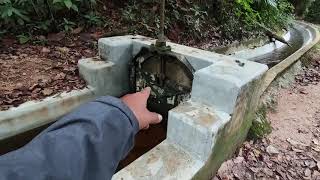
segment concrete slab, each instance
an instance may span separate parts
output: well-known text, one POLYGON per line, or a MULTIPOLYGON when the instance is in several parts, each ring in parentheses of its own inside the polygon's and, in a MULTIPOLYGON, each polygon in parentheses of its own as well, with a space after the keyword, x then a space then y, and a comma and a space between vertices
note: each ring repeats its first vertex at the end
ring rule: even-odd
POLYGON ((172 143, 177 144, 184 149, 194 156, 200 159, 205 163, 210 155, 216 139, 219 129, 222 129, 225 125, 231 119, 229 115, 223 112, 216 111, 212 107, 203 105, 204 104, 198 104, 194 102, 189 101, 180 105, 169 112, 169 117, 167 135, 167 140, 172 143))
POLYGON ((196 72, 194 78, 191 96, 192 101, 195 101, 203 103, 209 106, 213 106, 219 110, 223 111, 229 114, 232 114, 236 103, 237 98, 240 94, 243 87, 250 82, 258 78, 265 72, 268 70, 267 66, 262 64, 257 63, 245 60, 233 59, 234 60, 227 59, 216 63, 206 68, 204 68, 196 72))
POLYGON ((16 135, 20 133, 25 132, 52 122, 69 112, 79 105, 88 101, 95 97, 94 89, 90 87, 82 90, 77 90, 66 93, 59 94, 45 99, 42 101, 33 101, 27 102, 23 104, 16 108, 11 108, 7 111, 0 111, 0 140, 16 135))
POLYGON ((123 169, 113 176, 112 180, 151 180, 174 180, 191 179, 196 172, 203 166, 203 163, 192 156, 179 147, 172 144, 165 140, 165 141, 160 144, 132 163, 123 169))
POLYGON ((119 97, 125 94, 129 91, 128 75, 128 70, 124 71, 126 67, 121 65, 116 62, 106 61, 99 58, 89 58, 87 59, 82 59, 78 61, 79 71, 81 75, 89 85, 95 88, 96 96, 100 96, 109 95, 119 97))

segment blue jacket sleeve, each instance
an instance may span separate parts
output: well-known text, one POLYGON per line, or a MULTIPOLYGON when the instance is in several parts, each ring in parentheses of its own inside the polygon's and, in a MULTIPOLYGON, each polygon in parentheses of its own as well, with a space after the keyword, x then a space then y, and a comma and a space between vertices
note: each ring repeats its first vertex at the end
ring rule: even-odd
POLYGON ((102 180, 111 179, 118 165, 119 161, 123 159, 132 148, 134 143, 134 137, 139 129, 138 122, 132 112, 121 100, 111 97, 103 97, 94 101, 87 103, 68 115, 67 115, 52 125, 39 135, 23 148, 0 157, 0 179, 3 180, 67 180, 102 180))

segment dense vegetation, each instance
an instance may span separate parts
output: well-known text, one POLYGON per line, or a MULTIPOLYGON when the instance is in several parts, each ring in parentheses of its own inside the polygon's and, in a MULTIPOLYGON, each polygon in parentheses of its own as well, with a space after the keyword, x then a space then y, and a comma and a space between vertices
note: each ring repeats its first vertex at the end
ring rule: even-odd
POLYGON ((307 14, 306 15, 306 20, 307 20, 314 23, 320 24, 320 0, 317 0, 313 1, 309 9, 307 14))
MULTIPOLYGON (((21 36, 36 34, 44 34, 50 32, 55 32, 64 31, 68 32, 77 27, 86 27, 98 26, 106 28, 119 29, 125 27, 131 32, 136 32, 150 36, 155 36, 159 26, 159 5, 157 0, 121 0, 117 1, 103 0, 95 1, 97 0, 0 0, 0 35, 5 33, 12 32, 21 36)), ((215 37, 229 39, 230 41, 241 39, 248 36, 259 35, 259 30, 262 25, 274 29, 279 29, 287 26, 292 18, 293 6, 286 0, 180 0, 167 0, 166 8, 167 10, 165 26, 166 32, 171 39, 178 41, 181 39, 198 39, 215 36, 215 37)))

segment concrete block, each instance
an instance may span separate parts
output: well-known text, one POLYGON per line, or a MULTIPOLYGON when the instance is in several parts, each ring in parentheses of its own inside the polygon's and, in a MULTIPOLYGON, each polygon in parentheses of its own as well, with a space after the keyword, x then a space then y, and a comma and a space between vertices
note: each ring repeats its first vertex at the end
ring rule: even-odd
POLYGON ((210 107, 189 101, 180 105, 169 112, 168 124, 167 135, 167 140, 171 143, 177 144, 187 151, 191 154, 205 162, 210 155, 214 146, 216 137, 218 133, 219 129, 223 128, 230 119, 229 115, 223 112, 219 112, 214 110, 210 107))
POLYGON ((255 79, 259 78, 262 74, 268 70, 267 66, 262 64, 244 60, 232 59, 225 59, 214 64, 206 68, 201 69, 195 73, 191 95, 192 101, 203 103, 209 106, 212 106, 216 108, 227 113, 232 114, 236 103, 237 98, 240 94, 243 87, 247 84, 255 79))
POLYGON ((7 111, 0 111, 0 140, 2 140, 19 134, 42 126, 50 123, 55 121, 62 116, 68 113, 80 105, 88 101, 93 99, 95 96, 94 89, 90 87, 80 90, 74 90, 70 92, 66 93, 66 92, 49 97, 41 101, 29 101, 17 107, 8 109, 7 111))
POLYGON ((98 44, 99 48, 99 52, 100 58, 104 60, 113 62, 116 64, 128 64, 128 61, 132 59, 132 41, 131 36, 118 36, 120 37, 115 37, 105 38, 99 39, 98 44))
POLYGON ((195 173, 203 166, 203 162, 196 159, 182 149, 177 146, 172 144, 165 140, 160 144, 126 167, 113 176, 112 180, 164 180, 181 180, 192 179, 195 173))
POLYGON ((128 71, 124 72, 119 71, 119 67, 116 67, 115 63, 108 61, 103 61, 99 59, 95 58, 89 58, 87 59, 82 59, 78 61, 79 71, 81 75, 89 85, 95 88, 96 94, 97 96, 110 95, 119 97, 123 95, 129 91, 128 71))

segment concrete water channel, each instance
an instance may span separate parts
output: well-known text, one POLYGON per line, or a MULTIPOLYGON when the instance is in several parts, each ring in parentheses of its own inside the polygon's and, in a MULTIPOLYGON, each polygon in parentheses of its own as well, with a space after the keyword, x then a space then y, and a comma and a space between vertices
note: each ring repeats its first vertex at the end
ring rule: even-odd
MULTIPOLYGON (((195 71, 190 99, 169 111, 168 120, 164 125, 155 127, 148 131, 139 134, 136 148, 126 161, 122 163, 118 171, 112 179, 207 179, 213 175, 223 161, 231 155, 246 137, 249 128, 260 97, 275 77, 289 67, 314 45, 319 41, 319 32, 315 27, 303 22, 296 22, 290 31, 283 35, 294 47, 287 47, 278 42, 274 43, 263 42, 260 47, 250 48, 229 47, 221 54, 184 46, 172 43, 167 43, 171 46, 173 54, 186 58, 195 71), (275 62, 268 71, 268 65, 261 64, 267 61, 275 62), (145 140, 153 140, 146 145, 145 140)), ((100 57, 96 58, 83 59, 79 61, 79 71, 88 84, 88 88, 78 91, 74 91, 51 97, 39 102, 29 102, 15 108, 0 112, 0 129, 1 151, 3 153, 23 145, 44 127, 53 122, 79 105, 99 96, 107 95, 120 96, 130 91, 129 84, 129 64, 142 47, 149 47, 155 40, 142 36, 123 36, 99 39, 99 47, 100 57)))

